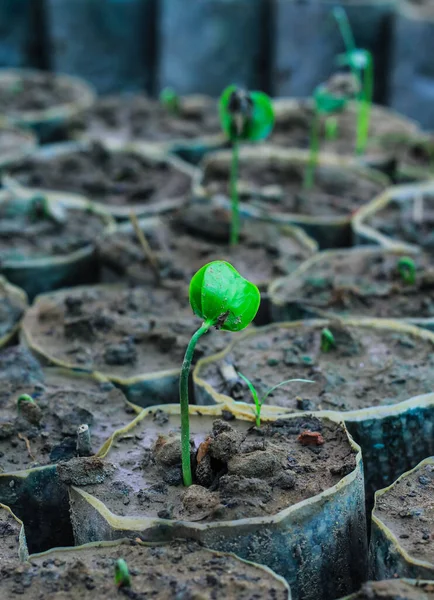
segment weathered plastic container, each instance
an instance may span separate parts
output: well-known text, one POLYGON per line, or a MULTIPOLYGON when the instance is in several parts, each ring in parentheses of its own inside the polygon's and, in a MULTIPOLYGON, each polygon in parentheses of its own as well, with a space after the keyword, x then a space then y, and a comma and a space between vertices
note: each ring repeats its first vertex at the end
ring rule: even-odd
POLYGON ((14 514, 8 506, 0 503, 0 523, 2 527, 2 536, 0 539, 0 556, 3 564, 10 562, 25 561, 28 557, 28 551, 23 522, 14 514))
MULTIPOLYGON (((209 548, 224 552, 229 551, 244 559, 265 565, 286 579, 290 586, 293 598, 311 600, 320 597, 327 599, 356 590, 366 576, 365 551, 366 528, 364 506, 363 472, 360 448, 348 437, 352 447, 356 452, 356 468, 346 475, 334 486, 313 497, 288 507, 275 515, 228 521, 217 521, 205 523, 163 519, 132 515, 120 516, 112 513, 100 499, 89 494, 86 489, 72 486, 70 490, 71 510, 75 539, 78 544, 100 540, 113 540, 124 537, 135 538, 139 536, 146 542, 157 542, 189 538, 195 539, 209 548), (351 559, 355 556, 359 557, 357 561, 351 559)), ((113 462, 118 439, 135 431, 152 436, 152 417, 157 407, 143 411, 129 427, 116 432, 98 455, 113 462)), ((220 417, 225 406, 190 407, 190 423, 193 437, 199 427, 204 434, 205 417, 220 417)), ((160 409, 173 416, 179 416, 179 405, 166 405, 160 409)), ((253 421, 252 415, 238 414, 237 408, 231 407, 230 411, 243 421, 253 421)), ((294 417, 304 416, 301 412, 294 417)))
POLYGON ((21 289, 9 283, 4 277, 0 276, 0 297, 9 304, 12 310, 16 310, 17 314, 17 318, 13 319, 11 323, 3 324, 0 328, 0 348, 8 344, 19 330, 21 325, 21 320, 28 305, 28 299, 26 293, 21 289))

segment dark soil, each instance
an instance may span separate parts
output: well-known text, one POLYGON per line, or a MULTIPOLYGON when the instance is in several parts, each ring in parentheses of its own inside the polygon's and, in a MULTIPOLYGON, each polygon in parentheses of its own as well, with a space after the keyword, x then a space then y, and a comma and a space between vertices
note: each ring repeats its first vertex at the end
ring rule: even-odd
POLYGON ((287 379, 297 378, 312 379, 315 383, 290 383, 275 390, 265 401, 269 404, 281 406, 291 410, 351 410, 398 403, 419 394, 432 392, 434 381, 434 356, 432 343, 398 331, 357 327, 345 327, 331 320, 327 325, 334 335, 336 347, 326 353, 320 350, 322 326, 311 326, 308 321, 293 328, 286 328, 275 325, 238 341, 224 358, 202 368, 198 375, 218 391, 241 401, 252 403, 251 393, 240 379, 224 376, 224 366, 229 364, 253 382, 260 397, 273 386, 287 379))
POLYGON ((77 193, 111 206, 131 206, 133 211, 135 205, 147 203, 158 203, 165 200, 185 197, 189 190, 191 184, 189 176, 164 162, 153 161, 136 153, 112 151, 106 149, 100 144, 95 142, 86 149, 73 150, 48 157, 35 157, 27 160, 9 171, 23 186, 59 190, 77 193))
MULTIPOLYGON (((158 261, 161 278, 181 281, 188 284, 195 272, 205 264, 214 260, 226 260, 256 284, 264 284, 274 277, 291 272, 312 253, 294 237, 287 235, 276 226, 255 221, 244 221, 239 244, 235 247, 229 245, 230 221, 230 214, 225 210, 202 205, 192 205, 184 212, 150 224, 145 230, 147 239, 158 261)), ((118 275, 113 279, 139 283, 152 283, 155 276, 133 230, 130 226, 124 233, 117 232, 105 238, 100 245, 101 261, 118 275)))
POLYGON ((76 100, 74 91, 70 85, 59 79, 54 74, 39 72, 41 73, 28 74, 11 79, 11 83, 2 82, 0 85, 0 109, 1 113, 10 116, 18 115, 24 112, 45 110, 57 106, 71 103, 76 100))
POLYGON ((32 559, 30 565, 0 568, 0 592, 4 598, 21 598, 25 600, 40 598, 49 598, 53 600, 97 600, 119 598, 169 600, 177 599, 230 600, 256 600, 260 598, 272 600, 285 600, 289 596, 283 583, 264 570, 247 564, 232 556, 215 553, 192 543, 174 543, 169 546, 146 547, 131 541, 107 548, 91 546, 68 552, 55 551, 39 558, 32 559), (126 560, 131 577, 131 588, 116 589, 114 581, 115 562, 120 558, 126 560))
POLYGON ((24 206, 16 198, 0 203, 0 261, 21 260, 67 255, 86 247, 94 245, 106 226, 102 217, 86 209, 81 210, 63 207, 64 222, 57 221, 43 211, 43 198, 36 197, 33 201, 26 202, 24 206))
MULTIPOLYGON (((110 378, 126 378, 172 369, 180 369, 187 345, 192 335, 200 327, 200 320, 193 316, 187 297, 187 289, 181 286, 170 288, 155 287, 128 289, 119 287, 89 286, 43 296, 28 312, 25 321, 25 328, 35 342, 51 360, 107 374, 110 378)), ((221 350, 228 344, 231 337, 230 333, 212 330, 200 339, 195 354, 195 358, 221 350)))
POLYGON ((416 281, 414 285, 406 284, 402 279, 398 270, 399 257, 406 255, 383 251, 353 251, 341 251, 333 257, 326 256, 298 278, 286 279, 278 289, 278 297, 307 311, 325 311, 341 316, 361 316, 387 318, 434 318, 434 263, 429 256, 421 254, 412 257, 416 266, 416 281))
POLYGON ((318 494, 331 487, 355 468, 355 456, 344 430, 336 423, 307 416, 288 421, 282 420, 256 428, 246 421, 215 420, 211 417, 199 416, 190 419, 192 445, 191 450, 194 484, 186 489, 182 484, 179 417, 169 416, 159 410, 154 417, 145 418, 125 436, 117 438, 104 462, 115 467, 102 484, 88 485, 83 489, 105 503, 110 510, 118 515, 155 517, 206 522, 272 515, 292 505, 318 494), (319 433, 312 442, 306 431, 319 433))
POLYGON ((379 497, 376 502, 375 514, 388 528, 399 541, 399 545, 414 559, 430 563, 434 563, 434 464, 426 464, 397 481, 387 492, 379 497))
POLYGON ((433 600, 434 596, 434 584, 431 582, 417 582, 413 584, 403 580, 385 580, 387 581, 368 582, 363 585, 360 591, 350 596, 351 600, 433 600))
POLYGON ((85 135, 95 139, 109 137, 124 141, 139 139, 146 141, 171 141, 179 139, 191 139, 206 135, 220 133, 220 127, 216 101, 205 97, 189 97, 181 100, 180 112, 176 114, 171 113, 159 103, 144 96, 114 96, 100 98, 89 112, 80 119, 75 125, 85 135))
POLYGON ((135 413, 128 406, 121 391, 108 382, 102 382, 53 369, 46 369, 43 373, 37 363, 26 350, 11 348, 0 353, 0 380, 1 384, 0 403, 0 472, 11 472, 54 463, 77 456, 76 441, 77 428, 83 423, 89 426, 91 437, 91 451, 95 453, 115 430, 124 426, 135 417, 135 413), (24 405, 18 411, 17 398, 22 394, 30 394, 37 405, 24 405))
MULTIPOLYGON (((12 515, 11 513, 0 506, 0 564, 3 565, 6 563, 12 562, 17 563, 19 556, 19 537, 21 530, 21 526, 12 515)), ((7 596, 2 596, 6 600, 7 596)))
POLYGON ((25 308, 24 303, 18 300, 15 295, 13 295, 5 288, 0 278, 0 338, 5 336, 13 329, 23 316, 25 308))
POLYGON ((384 208, 365 220, 365 224, 370 226, 398 242, 410 243, 420 246, 428 252, 434 253, 434 197, 426 194, 417 195, 417 187, 415 187, 415 192, 411 200, 404 202, 391 202, 384 208))
MULTIPOLYGON (((283 213, 306 215, 314 217, 342 217, 349 216, 380 193, 382 186, 378 183, 342 168, 317 168, 314 186, 311 190, 303 190, 304 167, 273 158, 267 159, 258 152, 257 158, 248 161, 240 159, 240 178, 238 184, 240 201, 261 206, 268 214, 283 213)), ((229 200, 229 163, 223 164, 216 160, 210 160, 206 165, 204 183, 208 195, 225 195, 229 200)))

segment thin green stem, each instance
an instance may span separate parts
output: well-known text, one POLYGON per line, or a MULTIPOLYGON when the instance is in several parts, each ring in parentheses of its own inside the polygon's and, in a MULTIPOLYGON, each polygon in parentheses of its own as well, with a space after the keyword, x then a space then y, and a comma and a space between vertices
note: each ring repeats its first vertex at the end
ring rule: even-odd
POLYGON ((237 245, 239 240, 240 221, 239 210, 239 202, 237 185, 238 181, 239 153, 239 144, 238 140, 234 140, 232 144, 232 160, 230 178, 230 190, 232 210, 231 234, 230 241, 231 245, 237 245))
POLYGON ((368 140, 373 92, 374 82, 374 71, 372 58, 370 55, 364 72, 363 83, 363 92, 359 101, 357 123, 356 155, 361 155, 365 152, 368 140))
POLYGON ((333 9, 333 13, 338 25, 347 53, 354 51, 356 47, 355 41, 351 26, 349 22, 347 14, 344 8, 340 6, 338 6, 333 9))
POLYGON ((314 184, 314 177, 317 164, 320 142, 320 120, 318 112, 316 111, 313 118, 310 139, 310 152, 307 166, 305 170, 303 186, 304 189, 311 189, 314 184))
POLYGON ((189 487, 192 483, 192 477, 190 457, 190 434, 189 411, 189 377, 192 360, 197 342, 202 335, 207 332, 214 322, 206 321, 201 326, 193 335, 188 345, 181 369, 179 388, 181 412, 181 442, 182 464, 182 470, 184 485, 189 487))

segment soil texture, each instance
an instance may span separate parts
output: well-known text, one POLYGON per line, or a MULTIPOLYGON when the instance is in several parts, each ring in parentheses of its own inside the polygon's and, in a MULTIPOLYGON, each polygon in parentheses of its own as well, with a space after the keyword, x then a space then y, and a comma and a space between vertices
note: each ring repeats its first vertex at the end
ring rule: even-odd
POLYGON ((30 146, 32 144, 26 136, 18 130, 10 129, 4 127, 0 127, 0 161, 5 157, 7 157, 13 153, 18 152, 22 149, 30 146))
POLYGON ((24 75, 11 78, 10 82, 3 81, 0 85, 0 112, 10 117, 18 116, 23 112, 47 110, 56 106, 68 104, 75 101, 75 92, 70 83, 60 79, 55 74, 40 72, 38 73, 28 73, 24 75))
POLYGON ((377 498, 374 514, 384 523, 397 539, 400 546, 414 559, 434 564, 434 464, 425 464, 415 470, 399 480, 386 492, 377 498))
MULTIPOLYGON (((19 538, 21 530, 21 526, 9 511, 5 510, 0 504, 0 564, 3 565, 10 562, 18 563, 19 555, 19 538)), ((4 596, 5 600, 8 596, 4 596)))
POLYGON ((404 580, 386 580, 384 581, 378 581, 368 582, 363 585, 360 591, 350 596, 351 600, 434 600, 434 583, 430 582, 418 582, 412 584, 404 580))
POLYGON ((331 487, 355 468, 355 454, 342 427, 330 421, 307 416, 292 420, 281 420, 256 428, 246 421, 233 420, 233 414, 222 413, 227 417, 218 420, 200 415, 190 418, 191 436, 191 454, 194 484, 187 489, 182 484, 180 433, 179 418, 157 410, 154 416, 145 417, 134 428, 117 438, 104 462, 113 469, 103 483, 85 486, 85 491, 95 496, 117 515, 151 517, 199 522, 221 521, 273 515, 290 506, 318 494, 331 487))
POLYGON ((251 393, 235 372, 241 373, 253 383, 261 397, 273 386, 287 379, 300 378, 313 380, 314 383, 290 383, 278 388, 267 397, 266 403, 281 406, 291 410, 340 410, 345 411, 398 403, 419 394, 432 392, 434 382, 434 355, 432 342, 395 330, 343 325, 336 321, 324 321, 324 325, 312 325, 307 321, 293 327, 270 326, 236 341, 229 352, 221 359, 203 366, 197 375, 217 391, 232 397, 236 400, 253 403, 251 393), (321 331, 326 326, 334 336, 335 346, 328 352, 321 351, 321 331))
POLYGON ((190 189, 190 177, 166 162, 149 159, 137 153, 128 151, 110 151, 101 144, 93 141, 88 147, 67 152, 54 153, 48 157, 36 156, 9 170, 10 174, 24 186, 73 192, 110 206, 131 206, 132 210, 139 204, 155 204, 170 199, 185 198, 190 189))
POLYGON ((66 373, 54 368, 48 368, 43 371, 28 351, 20 348, 11 348, 0 352, 0 380, 1 384, 0 401, 0 473, 7 473, 55 463, 75 457, 82 453, 77 448, 77 430, 80 425, 87 424, 90 431, 90 445, 85 454, 95 453, 116 429, 123 427, 134 418, 135 413, 127 404, 121 391, 108 382, 102 382, 83 376, 66 373), (36 403, 24 403, 17 407, 17 398, 23 394, 29 394, 36 403))

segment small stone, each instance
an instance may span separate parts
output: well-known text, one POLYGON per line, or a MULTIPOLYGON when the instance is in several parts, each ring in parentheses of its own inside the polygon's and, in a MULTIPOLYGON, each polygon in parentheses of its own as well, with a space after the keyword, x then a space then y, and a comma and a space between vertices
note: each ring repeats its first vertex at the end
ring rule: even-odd
POLYGON ((251 478, 252 477, 262 478, 263 477, 270 477, 281 468, 279 459, 272 452, 264 451, 256 451, 248 454, 235 456, 228 461, 228 473, 251 478))
POLYGON ((273 485, 280 488, 280 489, 287 490, 293 489, 295 486, 296 479, 294 474, 289 471, 284 471, 277 476, 273 481, 273 485))
POLYGON ((125 365, 134 364, 137 359, 137 351, 133 343, 129 342, 122 342, 124 343, 114 344, 109 345, 105 348, 104 355, 104 360, 106 364, 111 365, 125 365))
POLYGON ((159 464, 166 466, 181 465, 181 442, 180 438, 171 436, 166 437, 160 435, 155 444, 153 450, 153 454, 155 461, 159 464))

